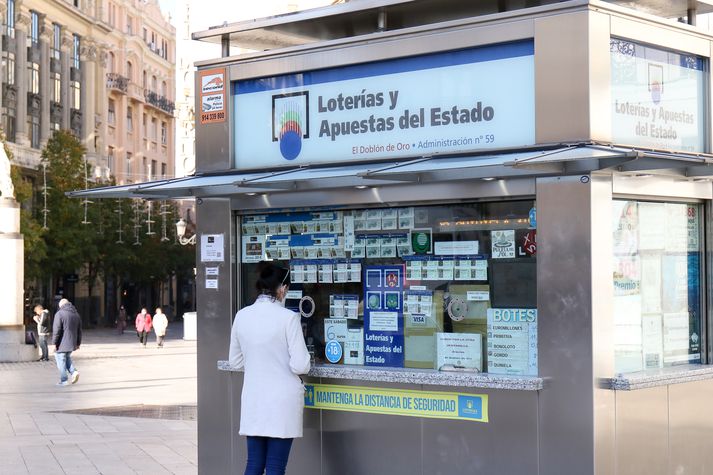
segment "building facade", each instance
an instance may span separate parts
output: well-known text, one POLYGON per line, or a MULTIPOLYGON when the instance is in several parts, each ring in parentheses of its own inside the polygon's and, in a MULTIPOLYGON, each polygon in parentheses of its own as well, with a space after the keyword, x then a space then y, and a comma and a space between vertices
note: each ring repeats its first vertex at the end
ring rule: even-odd
POLYGON ((119 183, 142 181, 152 177, 173 175, 174 152, 175 30, 163 16, 156 0, 105 0, 94 2, 78 0, 48 2, 40 0, 8 0, 0 4, 2 23, 2 54, 0 107, 2 111, 2 129, 18 164, 32 170, 39 166, 41 150, 53 130, 71 129, 86 146, 88 162, 94 166, 95 178, 106 179, 113 175, 119 183))

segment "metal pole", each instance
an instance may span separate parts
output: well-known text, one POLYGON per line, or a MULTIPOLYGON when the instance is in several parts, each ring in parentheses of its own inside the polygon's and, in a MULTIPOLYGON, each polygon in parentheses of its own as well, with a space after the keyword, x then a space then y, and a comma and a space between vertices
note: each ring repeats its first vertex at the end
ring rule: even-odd
POLYGON ((696 26, 697 12, 697 8, 693 7, 687 9, 687 22, 689 25, 696 26))
POLYGON ((386 12, 383 8, 379 10, 377 22, 377 31, 381 32, 385 31, 387 27, 386 22, 387 24, 387 17, 386 12))
POLYGON ((221 38, 221 56, 224 57, 229 57, 230 55, 230 46, 229 35, 222 35, 221 38))

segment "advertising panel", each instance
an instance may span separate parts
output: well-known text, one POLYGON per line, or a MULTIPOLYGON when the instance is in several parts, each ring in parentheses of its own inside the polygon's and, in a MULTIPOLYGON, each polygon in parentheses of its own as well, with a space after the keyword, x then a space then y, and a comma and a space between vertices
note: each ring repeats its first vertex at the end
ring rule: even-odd
POLYGON ((695 152, 704 152, 706 135, 705 128, 705 61, 698 57, 655 48, 612 37, 610 41, 611 69, 612 140, 616 144, 648 146, 660 149, 695 152))
POLYGON ((201 104, 200 120, 200 124, 223 122, 226 120, 226 94, 227 90, 225 82, 226 74, 224 68, 219 68, 207 70, 199 71, 200 85, 199 95, 201 104))
POLYGON ((311 409, 317 409, 429 418, 482 422, 487 423, 489 419, 488 412, 488 395, 457 393, 434 391, 422 391, 322 384, 305 384, 304 407, 311 409))
POLYGON ((325 162, 337 162, 477 150, 535 144, 534 95, 534 45, 528 41, 427 55, 237 82, 233 83, 235 153, 237 170, 325 162))
POLYGON ((487 313, 487 321, 488 341, 487 345, 488 367, 488 372, 494 374, 528 375, 536 376, 538 372, 537 337, 537 309, 497 308, 488 308, 487 313))
POLYGON ((404 266, 365 266, 364 303, 364 334, 365 346, 364 351, 366 366, 381 366, 404 367, 404 331, 402 295, 404 270, 404 266))

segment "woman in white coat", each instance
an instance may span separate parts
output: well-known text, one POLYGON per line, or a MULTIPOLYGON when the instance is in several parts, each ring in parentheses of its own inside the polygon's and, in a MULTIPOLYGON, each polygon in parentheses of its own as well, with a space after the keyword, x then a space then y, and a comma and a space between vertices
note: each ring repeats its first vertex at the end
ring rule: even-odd
POLYGON ((161 307, 155 309, 155 313, 153 319, 153 325, 154 331, 156 335, 157 345, 159 348, 163 346, 168 324, 167 316, 163 313, 161 307))
POLYGON ((241 400, 240 434, 247 436, 248 458, 244 475, 262 475, 265 470, 267 475, 283 475, 285 471, 293 438, 302 437, 303 429, 304 386, 298 375, 307 373, 310 368, 310 357, 304 341, 299 315, 284 308, 284 301, 290 284, 289 270, 268 262, 262 262, 258 267, 257 290, 259 295, 255 302, 237 313, 232 327, 229 360, 235 369, 244 368, 244 381, 241 400))

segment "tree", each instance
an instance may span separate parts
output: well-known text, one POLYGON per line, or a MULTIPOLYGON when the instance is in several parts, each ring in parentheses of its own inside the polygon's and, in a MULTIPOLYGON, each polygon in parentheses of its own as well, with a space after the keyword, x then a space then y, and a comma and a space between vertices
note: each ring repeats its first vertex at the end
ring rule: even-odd
MULTIPOLYGON (((108 285, 109 294, 116 296, 116 287, 127 281, 144 286, 155 286, 178 274, 183 275, 194 267, 194 250, 176 244, 174 225, 178 214, 172 204, 163 208, 158 203, 152 204, 151 233, 148 228, 148 202, 142 200, 120 199, 97 199, 93 201, 67 197, 66 192, 80 189, 112 185, 115 181, 89 181, 93 171, 85 159, 85 149, 69 131, 59 131, 54 133, 43 150, 40 172, 46 171, 47 225, 46 231, 35 217, 42 214, 28 212, 23 225, 30 237, 26 236, 26 274, 29 280, 49 275, 55 284, 68 273, 77 273, 86 284, 90 303, 101 279, 108 285), (166 233, 161 227, 166 224, 166 233)), ((18 198, 32 195, 31 185, 18 178, 16 189, 18 198)), ((110 297, 105 314, 107 322, 113 322, 116 303, 110 297)), ((90 304, 82 316, 93 322, 98 320, 90 304)))
POLYGON ((0 135, 1 140, 11 164, 11 176, 14 188, 16 201, 21 204, 20 223, 20 231, 23 235, 24 247, 24 275, 26 289, 29 283, 35 281, 43 276, 42 266, 47 254, 47 249, 44 239, 44 230, 41 223, 36 214, 33 204, 33 187, 32 182, 26 179, 21 172, 21 168, 14 163, 14 156, 4 141, 4 137, 0 135))
POLYGON ((42 166, 46 167, 48 189, 47 193, 48 213, 47 219, 48 231, 44 235, 47 251, 43 267, 53 278, 56 283, 66 272, 73 272, 87 265, 90 269, 91 278, 96 280, 96 273, 90 268, 96 263, 99 252, 95 226, 91 222, 84 201, 67 197, 66 192, 84 188, 86 183, 85 174, 91 174, 90 166, 85 161, 85 149, 76 137, 67 131, 57 131, 51 136, 42 152, 42 166))

